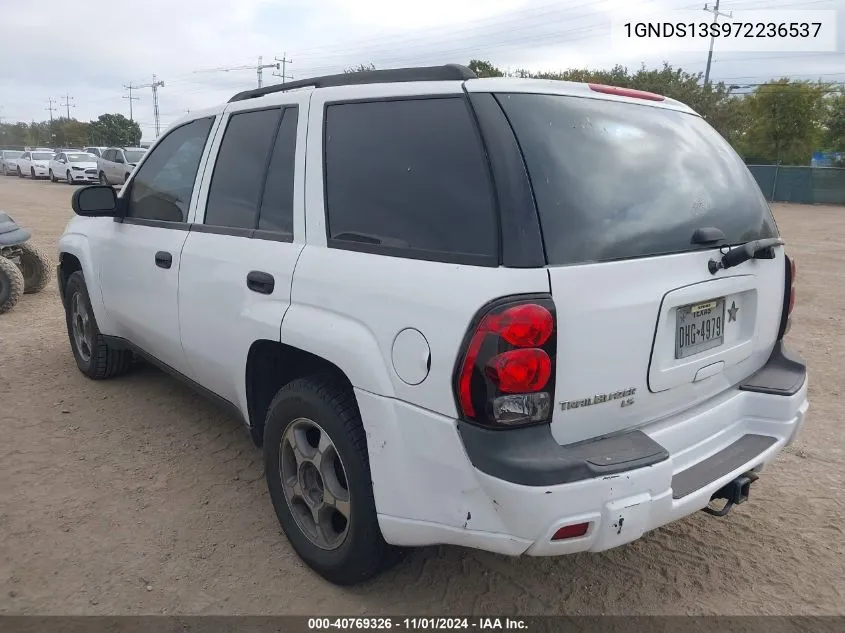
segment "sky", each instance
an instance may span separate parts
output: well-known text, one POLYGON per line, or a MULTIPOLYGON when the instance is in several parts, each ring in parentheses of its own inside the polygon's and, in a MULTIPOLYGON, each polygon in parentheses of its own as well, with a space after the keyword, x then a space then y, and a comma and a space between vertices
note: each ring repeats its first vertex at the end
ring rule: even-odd
MULTIPOLYGON (((504 70, 556 71, 574 67, 609 68, 616 64, 658 66, 665 60, 692 73, 705 70, 706 51, 675 51, 671 46, 645 54, 611 46, 611 21, 631 11, 697 10, 706 22, 713 16, 702 11, 704 0, 451 0, 109 0, 39 0, 0 0, 0 121, 47 120, 51 98, 55 115, 90 120, 105 112, 131 113, 126 85, 150 84, 154 76, 165 85, 158 90, 162 130, 189 110, 215 105, 241 90, 256 87, 258 56, 267 64, 285 56, 287 75, 297 79, 338 72, 365 62, 381 68, 467 62, 472 58, 487 59, 504 70), (254 68, 224 71, 219 69, 245 66, 254 68)), ((721 11, 758 11, 756 18, 774 10, 838 10, 836 52, 732 52, 715 48, 710 79, 743 86, 782 76, 845 83, 845 0, 721 0, 721 11)), ((133 91, 132 114, 142 127, 144 141, 155 138, 152 91, 148 86, 133 91)), ((275 69, 263 70, 264 84, 281 82, 275 69)))

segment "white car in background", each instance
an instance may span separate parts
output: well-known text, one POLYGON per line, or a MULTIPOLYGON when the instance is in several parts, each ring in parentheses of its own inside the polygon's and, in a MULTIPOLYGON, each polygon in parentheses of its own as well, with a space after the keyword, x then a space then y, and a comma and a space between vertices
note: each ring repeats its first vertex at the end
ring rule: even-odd
POLYGON ((91 146, 89 147, 85 147, 82 151, 93 155, 98 158, 101 157, 103 152, 108 148, 105 146, 91 146))
POLYGON ((98 174, 97 157, 92 154, 79 151, 58 152, 49 163, 49 176, 52 183, 64 179, 70 184, 77 182, 98 182, 98 174))
POLYGON ((21 150, 0 150, 0 171, 6 176, 17 174, 17 159, 21 157, 24 152, 21 150))
POLYGON ((32 150, 24 152, 21 157, 17 159, 17 175, 20 177, 28 176, 34 179, 41 178, 47 178, 49 173, 49 164, 55 153, 51 151, 32 150))

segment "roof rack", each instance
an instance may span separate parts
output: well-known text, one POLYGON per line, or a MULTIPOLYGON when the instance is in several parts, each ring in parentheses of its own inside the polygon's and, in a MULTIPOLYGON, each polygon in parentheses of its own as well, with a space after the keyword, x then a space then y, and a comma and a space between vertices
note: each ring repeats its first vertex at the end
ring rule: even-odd
POLYGON ((427 81, 462 81, 478 77, 469 67, 457 64, 448 64, 440 66, 403 68, 353 72, 329 75, 294 81, 245 91, 238 93, 229 99, 229 103, 260 97, 269 94, 305 87, 321 88, 326 87, 380 83, 427 81))

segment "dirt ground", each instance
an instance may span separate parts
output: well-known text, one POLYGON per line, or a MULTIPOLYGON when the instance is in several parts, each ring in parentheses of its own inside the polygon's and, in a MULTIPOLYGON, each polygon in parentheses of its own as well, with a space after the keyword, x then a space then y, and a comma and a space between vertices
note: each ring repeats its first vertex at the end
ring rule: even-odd
MULTIPOLYGON (((71 356, 55 279, 42 294, 25 296, 13 311, 0 317, 0 613, 17 614, 571 614, 845 614, 845 457, 843 453, 845 322, 845 208, 776 205, 776 218, 798 265, 798 293, 790 342, 809 362, 811 408, 802 437, 763 474, 749 501, 721 520, 700 513, 651 533, 637 542, 609 552, 548 559, 512 558, 451 547, 418 549, 396 568, 365 586, 345 590, 327 584, 301 563, 280 531, 265 488, 259 451, 253 447, 241 423, 166 375, 146 366, 116 381, 89 382, 77 370, 71 356)), ((70 216, 71 186, 0 177, 0 207, 33 232, 35 243, 55 254, 58 238, 70 216)))

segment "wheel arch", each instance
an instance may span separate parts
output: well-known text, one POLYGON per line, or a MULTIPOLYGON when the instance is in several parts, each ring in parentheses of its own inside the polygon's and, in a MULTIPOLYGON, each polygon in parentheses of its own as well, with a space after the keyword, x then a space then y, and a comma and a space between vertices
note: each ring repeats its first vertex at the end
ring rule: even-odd
POLYGON ((89 242, 86 236, 76 233, 62 235, 59 245, 59 257, 57 273, 60 298, 65 304, 65 291, 67 282, 73 272, 82 271, 85 281, 90 301, 98 327, 103 334, 112 334, 114 330, 102 297, 99 281, 99 277, 92 262, 89 242))
POLYGON ((262 446, 264 423, 271 402, 280 389, 292 381, 306 376, 318 374, 330 374, 339 379, 352 391, 352 385, 346 373, 337 365, 331 361, 305 350, 273 340, 259 339, 252 343, 248 352, 244 376, 248 423, 251 436, 256 445, 262 446))

